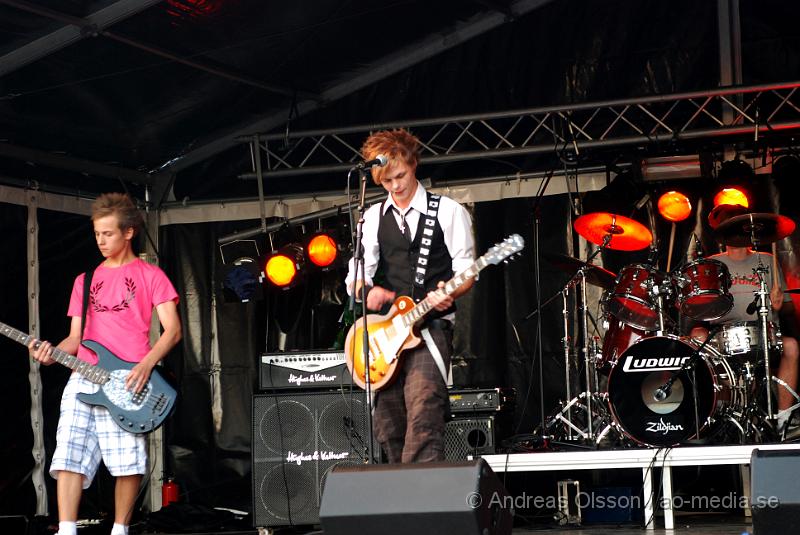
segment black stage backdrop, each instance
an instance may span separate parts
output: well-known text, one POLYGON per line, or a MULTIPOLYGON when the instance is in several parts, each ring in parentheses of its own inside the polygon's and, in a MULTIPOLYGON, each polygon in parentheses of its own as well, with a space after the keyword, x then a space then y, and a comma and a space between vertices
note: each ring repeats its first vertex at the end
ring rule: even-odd
MULTIPOLYGON (((181 396, 175 413, 166 425, 165 475, 178 480, 184 501, 249 510, 251 506, 250 471, 251 398, 257 387, 257 368, 261 352, 276 350, 280 331, 284 331, 287 349, 325 349, 334 345, 344 328, 339 319, 346 302, 341 292, 342 269, 316 275, 288 293, 265 289, 263 299, 247 303, 233 302, 220 289, 222 265, 215 240, 233 229, 232 223, 165 226, 161 233, 160 263, 178 288, 185 340, 166 358, 166 368, 177 378, 181 396), (219 354, 212 352, 214 336, 218 338, 219 354), (216 301, 216 314, 212 316, 212 299, 216 301)), ((518 400, 513 429, 521 434, 533 432, 542 412, 550 413, 565 393, 561 296, 542 310, 543 392, 540 387, 535 318, 523 320, 536 306, 533 198, 518 198, 477 204, 472 207, 478 255, 510 233, 520 233, 527 243, 521 259, 485 269, 474 289, 459 302, 454 377, 457 386, 508 386, 516 388, 518 400)), ((68 332, 66 309, 74 276, 99 261, 88 218, 40 210, 42 336, 57 342, 68 332)), ((0 514, 33 514, 35 499, 28 471, 32 468, 27 356, 23 347, 3 339, 0 398, 9 422, 3 434, 0 488, 0 514)), ((27 329, 25 241, 26 209, 6 205, 1 212, 6 260, 1 263, 5 281, 1 302, 2 320, 21 329, 27 329)), ((573 205, 565 194, 545 197, 541 203, 540 252, 586 257, 570 231, 573 205)), ((715 252, 715 243, 707 228, 708 200, 701 202, 710 188, 701 182, 677 184, 689 194, 698 213, 676 227, 674 268, 686 257, 692 230, 698 231, 707 253, 715 252)), ((59 398, 68 374, 66 369, 57 365, 42 369, 47 457, 52 454, 59 398)), ((99 511, 111 511, 109 479, 101 476, 84 501, 84 515, 91 517, 99 511)), ((556 295, 570 275, 556 269, 543 257, 540 265, 541 299, 556 295)), ((782 210, 786 215, 797 217, 795 204, 780 200, 769 182, 758 188, 756 211, 782 210)), ((796 239, 789 238, 777 245, 790 288, 797 286, 796 239)), ((615 271, 625 264, 642 260, 643 253, 608 252, 600 256, 607 267, 615 271)), ((659 262, 664 269, 670 226, 657 219, 656 232, 662 249, 659 262)), ((603 318, 597 307, 599 292, 594 289, 590 308, 595 324, 603 318)), ((55 485, 48 479, 51 512, 55 512, 55 485)), ((647 221, 647 206, 633 217, 647 221)), ((235 228, 251 228, 254 221, 236 223, 235 228)), ((583 198, 591 206, 591 194, 583 198)), ((779 182, 789 192, 792 186, 779 182)))

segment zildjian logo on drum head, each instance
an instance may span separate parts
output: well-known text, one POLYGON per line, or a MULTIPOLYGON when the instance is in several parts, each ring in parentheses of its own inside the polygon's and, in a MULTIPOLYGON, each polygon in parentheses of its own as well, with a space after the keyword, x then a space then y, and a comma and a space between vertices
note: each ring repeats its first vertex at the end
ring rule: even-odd
POLYGON ((684 362, 690 358, 689 356, 679 357, 638 357, 631 355, 626 358, 623 368, 624 372, 647 372, 669 370, 675 370, 680 369, 684 362))
POLYGON ((679 424, 673 424, 669 422, 665 422, 662 417, 659 422, 647 422, 647 426, 645 430, 648 432, 657 433, 661 433, 665 435, 672 431, 683 431, 683 426, 679 424))

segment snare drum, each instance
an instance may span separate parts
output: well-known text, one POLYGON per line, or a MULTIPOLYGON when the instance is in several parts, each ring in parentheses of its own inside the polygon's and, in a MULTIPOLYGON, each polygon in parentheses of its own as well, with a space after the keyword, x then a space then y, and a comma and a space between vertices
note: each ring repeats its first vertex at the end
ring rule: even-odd
POLYGON ((658 318, 657 303, 650 290, 654 286, 670 285, 671 281, 667 274, 645 264, 631 264, 623 268, 619 273, 615 281, 615 285, 606 303, 607 311, 619 320, 636 328, 646 331, 652 331, 658 329, 658 318))
MULTIPOLYGON (((756 322, 734 322, 722 326, 721 331, 716 334, 712 342, 721 353, 732 357, 750 353, 757 354, 760 350, 760 325, 756 322)), ((770 352, 778 354, 782 351, 782 339, 776 323, 768 322, 768 331, 767 335, 770 352)))
POLYGON ((720 318, 730 311, 733 305, 733 298, 729 291, 731 283, 730 273, 726 265, 716 260, 710 259, 699 259, 684 266, 680 271, 678 278, 678 287, 677 304, 682 314, 696 320, 707 321, 715 320, 720 318))

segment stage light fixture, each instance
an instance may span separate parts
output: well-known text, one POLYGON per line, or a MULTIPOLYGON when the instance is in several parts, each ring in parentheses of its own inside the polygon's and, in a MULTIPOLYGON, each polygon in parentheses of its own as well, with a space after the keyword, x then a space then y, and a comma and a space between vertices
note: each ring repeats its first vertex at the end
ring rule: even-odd
POLYGON ((749 197, 746 191, 740 187, 725 187, 716 194, 713 200, 714 207, 721 205, 739 205, 748 208, 749 206, 749 197))
POLYGON ((280 288, 288 288, 297 283, 300 277, 305 263, 303 247, 299 244, 295 243, 291 243, 279 249, 270 256, 266 263, 265 272, 268 280, 274 285, 280 288))
POLYGON ((714 197, 713 201, 714 207, 722 204, 739 205, 749 207, 752 199, 749 188, 754 187, 755 175, 751 166, 746 162, 737 158, 736 159, 723 162, 720 166, 717 176, 719 182, 718 191, 714 197))
POLYGON ((224 278, 223 284, 225 288, 234 292, 241 302, 247 302, 256 297, 262 280, 259 264, 255 259, 248 257, 244 257, 233 261, 232 266, 228 271, 224 278))
POLYGON ((237 240, 219 246, 222 265, 219 269, 218 277, 222 287, 225 291, 224 296, 227 301, 237 300, 243 302, 262 298, 261 285, 265 277, 261 268, 259 247, 255 240, 237 240))
POLYGON ((330 266, 336 260, 338 253, 337 243, 331 235, 327 233, 318 233, 309 240, 306 249, 306 253, 311 263, 321 268, 325 268, 330 266))
POLYGON ((674 222, 678 222, 687 219, 690 215, 692 210, 692 206, 687 196, 682 193, 675 191, 670 191, 662 194, 658 201, 658 209, 660 214, 669 221, 674 222))

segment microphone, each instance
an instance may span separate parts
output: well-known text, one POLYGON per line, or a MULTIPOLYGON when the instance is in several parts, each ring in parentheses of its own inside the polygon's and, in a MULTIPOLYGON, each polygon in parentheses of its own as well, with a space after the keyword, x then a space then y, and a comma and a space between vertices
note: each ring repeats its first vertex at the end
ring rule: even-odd
POLYGON ((657 387, 653 394, 653 397, 655 401, 661 402, 667 399, 671 392, 671 385, 667 384, 657 387))
POLYGON ((385 166, 388 162, 388 158, 383 154, 379 154, 374 159, 366 161, 359 162, 356 167, 360 169, 369 169, 375 166, 381 167, 385 166))

